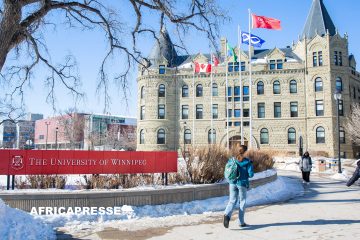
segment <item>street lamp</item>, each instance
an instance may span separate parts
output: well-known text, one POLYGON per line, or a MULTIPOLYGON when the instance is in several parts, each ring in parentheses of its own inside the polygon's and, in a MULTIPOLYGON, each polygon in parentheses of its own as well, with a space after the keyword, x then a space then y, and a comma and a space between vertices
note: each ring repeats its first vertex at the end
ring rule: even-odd
POLYGON ((55 146, 57 150, 58 148, 58 127, 56 127, 55 138, 55 146))
POLYGON ((183 154, 184 159, 185 161, 185 157, 186 149, 185 151, 186 144, 185 146, 186 142, 185 132, 186 130, 187 123, 185 120, 184 125, 184 131, 183 142, 184 140, 183 154))
POLYGON ((45 150, 47 150, 48 138, 48 126, 49 126, 51 122, 49 122, 45 121, 46 127, 46 143, 45 150))
POLYGON ((339 109, 340 101, 342 97, 342 93, 341 95, 340 91, 336 91, 336 93, 334 95, 335 101, 336 99, 337 113, 337 122, 338 138, 338 173, 342 173, 341 167, 340 150, 340 128, 339 113, 339 109))

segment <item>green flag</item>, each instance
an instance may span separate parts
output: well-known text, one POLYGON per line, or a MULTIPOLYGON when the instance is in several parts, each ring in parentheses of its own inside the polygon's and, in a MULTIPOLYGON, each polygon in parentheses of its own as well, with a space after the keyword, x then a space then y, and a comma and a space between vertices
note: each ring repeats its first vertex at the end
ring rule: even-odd
POLYGON ((235 48, 232 47, 228 44, 227 43, 228 53, 227 52, 228 56, 232 56, 233 58, 233 62, 237 62, 238 56, 236 55, 235 48))

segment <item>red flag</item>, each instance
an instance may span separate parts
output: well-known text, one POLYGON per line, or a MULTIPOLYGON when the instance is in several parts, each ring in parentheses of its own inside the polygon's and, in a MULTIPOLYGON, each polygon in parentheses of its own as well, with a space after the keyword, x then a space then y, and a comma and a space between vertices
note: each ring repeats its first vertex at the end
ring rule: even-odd
POLYGON ((201 64, 197 62, 195 62, 195 73, 210 73, 211 71, 211 64, 201 64))
POLYGON ((255 28, 264 28, 268 29, 281 30, 281 21, 277 19, 262 16, 258 16, 254 14, 252 14, 252 23, 253 21, 252 27, 255 28))
POLYGON ((219 62, 219 60, 213 53, 212 57, 212 61, 214 66, 218 66, 219 62))

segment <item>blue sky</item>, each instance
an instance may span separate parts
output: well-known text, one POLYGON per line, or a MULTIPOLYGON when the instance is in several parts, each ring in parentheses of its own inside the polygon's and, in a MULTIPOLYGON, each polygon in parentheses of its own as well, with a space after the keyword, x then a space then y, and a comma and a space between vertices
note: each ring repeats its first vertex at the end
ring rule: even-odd
MULTIPOLYGON (((237 41, 237 29, 238 23, 244 31, 248 26, 248 11, 249 7, 255 14, 281 19, 283 31, 273 31, 262 29, 256 29, 252 32, 266 40, 263 48, 285 47, 292 44, 292 41, 296 41, 304 26, 311 4, 312 0, 217 0, 232 19, 228 22, 222 24, 220 28, 220 36, 227 37, 231 45, 235 45, 237 41)), ((85 99, 76 106, 81 111, 99 113, 103 112, 104 106, 103 98, 96 95, 96 84, 98 80, 98 72, 101 60, 106 50, 106 41, 101 32, 97 30, 91 31, 85 31, 78 29, 70 29, 63 25, 59 20, 57 30, 47 29, 43 34, 54 62, 59 62, 69 53, 75 55, 78 64, 80 76, 83 84, 81 88, 86 94, 85 99)), ((324 0, 327 9, 341 35, 347 32, 349 36, 349 52, 354 54, 359 63, 360 53, 360 31, 356 24, 360 6, 360 0, 324 0)), ((50 104, 45 103, 47 91, 43 84, 44 74, 40 68, 36 73, 31 88, 27 90, 26 99, 27 111, 35 113, 42 113, 46 116, 55 115, 50 104)), ((128 106, 126 108, 122 95, 114 83, 111 92, 112 102, 109 110, 111 114, 131 116, 136 116, 137 111, 136 106, 137 98, 136 73, 135 68, 130 77, 130 82, 128 106)), ((198 33, 191 31, 186 37, 185 42, 190 53, 209 52, 209 43, 205 37, 199 37, 198 33)), ((65 110, 74 106, 74 101, 63 88, 58 87, 57 94, 57 110, 65 110)), ((123 20, 133 18, 134 14, 127 4, 113 6, 123 20)), ((147 39, 142 39, 141 48, 145 55, 149 54, 154 41, 147 39)), ((155 26, 158 21, 151 16, 147 16, 147 25, 155 26)), ((110 72, 116 71, 117 66, 121 66, 122 62, 118 58, 110 72)), ((174 31, 171 25, 167 25, 170 36, 174 37, 174 31)), ((60 16, 50 16, 55 19, 60 16)), ((172 40, 176 42, 176 37, 172 40)), ((113 3, 116 1, 108 1, 113 3)))

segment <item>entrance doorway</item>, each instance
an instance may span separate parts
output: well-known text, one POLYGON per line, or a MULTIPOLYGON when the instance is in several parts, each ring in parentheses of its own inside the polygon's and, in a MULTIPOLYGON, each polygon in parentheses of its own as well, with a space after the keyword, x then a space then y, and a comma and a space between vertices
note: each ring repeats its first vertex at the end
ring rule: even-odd
MULTIPOLYGON (((234 147, 240 147, 241 143, 241 136, 234 136, 230 138, 229 141, 229 145, 230 149, 234 147)), ((244 141, 244 145, 246 145, 247 147, 248 143, 248 142, 245 138, 244 141)))

